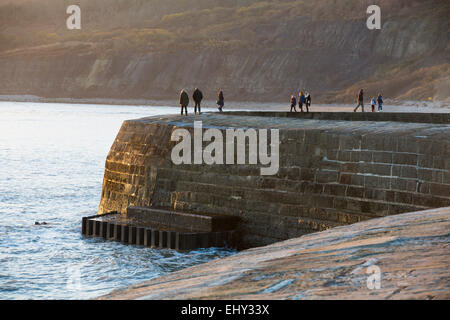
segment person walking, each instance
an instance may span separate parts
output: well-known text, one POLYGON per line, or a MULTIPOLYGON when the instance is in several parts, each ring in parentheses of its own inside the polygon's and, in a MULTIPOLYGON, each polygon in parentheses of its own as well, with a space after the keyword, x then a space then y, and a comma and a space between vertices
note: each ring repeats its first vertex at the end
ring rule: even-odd
POLYGON ((375 112, 375 107, 377 104, 377 100, 374 96, 371 101, 371 108, 372 112, 375 112))
POLYGON ((364 91, 362 88, 357 96, 357 100, 358 104, 356 108, 355 107, 354 111, 355 113, 360 106, 362 108, 362 112, 364 112, 364 91))
POLYGON ((311 106, 311 97, 310 93, 306 93, 305 97, 306 101, 305 103, 308 114, 309 113, 309 109, 311 106))
POLYGON ((183 115, 183 108, 185 111, 186 116, 187 114, 187 107, 189 104, 189 96, 185 90, 183 88, 180 93, 180 101, 181 111, 181 115, 183 115))
POLYGON ((381 112, 383 111, 383 100, 381 92, 380 94, 379 92, 377 100, 378 104, 378 111, 381 112))
POLYGON ((296 99, 294 95, 292 95, 290 101, 290 111, 291 113, 293 109, 295 113, 296 111, 297 113, 296 108, 297 103, 296 99))
POLYGON ((219 108, 218 108, 220 112, 223 112, 223 110, 222 110, 224 106, 224 95, 222 90, 220 90, 218 94, 217 106, 218 104, 219 108))
POLYGON ((303 111, 303 106, 306 102, 306 99, 304 93, 301 91, 299 94, 299 106, 302 113, 303 111))
POLYGON ((194 112, 195 115, 197 112, 197 107, 198 109, 198 114, 201 114, 201 102, 203 98, 203 95, 201 91, 197 88, 195 88, 195 90, 193 94, 193 99, 195 103, 194 112))

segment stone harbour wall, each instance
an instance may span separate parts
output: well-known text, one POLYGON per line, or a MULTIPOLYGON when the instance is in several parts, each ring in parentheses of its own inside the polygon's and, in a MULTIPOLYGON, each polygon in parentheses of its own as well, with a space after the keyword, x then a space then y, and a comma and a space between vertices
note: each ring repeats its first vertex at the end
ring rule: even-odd
POLYGON ((236 245, 241 248, 260 246, 339 226, 385 216, 434 208, 450 206, 450 125, 447 116, 439 117, 439 121, 407 122, 397 115, 390 120, 388 114, 381 118, 355 118, 350 114, 334 114, 332 120, 315 119, 310 116, 285 117, 278 114, 239 113, 225 114, 210 113, 199 116, 160 116, 124 122, 107 156, 99 214, 117 211, 125 214, 128 206, 159 207, 183 212, 225 214, 239 217, 241 221, 238 231, 240 241, 236 245), (170 157, 172 148, 177 144, 170 139, 174 129, 183 128, 193 131, 194 121, 202 121, 204 129, 217 128, 224 132, 228 128, 280 129, 280 170, 275 176, 260 176, 260 165, 174 165, 170 157))

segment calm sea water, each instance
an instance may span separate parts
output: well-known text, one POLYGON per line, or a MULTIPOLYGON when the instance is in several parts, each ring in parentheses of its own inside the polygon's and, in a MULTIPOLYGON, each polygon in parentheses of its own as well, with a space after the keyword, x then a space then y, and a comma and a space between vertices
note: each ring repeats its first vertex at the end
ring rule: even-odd
POLYGON ((178 108, 121 106, 56 104, 5 102, 0 102, 0 299, 87 299, 96 297, 116 289, 234 253, 234 251, 225 249, 204 249, 183 253, 170 250, 157 250, 86 238, 81 236, 81 217, 96 214, 100 199, 105 160, 110 147, 123 121, 127 119, 178 112, 178 108), (36 226, 35 221, 48 222, 47 226, 36 226))

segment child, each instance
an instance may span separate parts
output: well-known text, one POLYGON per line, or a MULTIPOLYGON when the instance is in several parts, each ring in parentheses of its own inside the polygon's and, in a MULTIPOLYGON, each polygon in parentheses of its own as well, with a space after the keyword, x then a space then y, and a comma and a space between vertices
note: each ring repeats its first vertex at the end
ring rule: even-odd
POLYGON ((377 103, 377 101, 375 97, 373 97, 373 99, 371 101, 371 106, 372 112, 375 112, 375 107, 377 103))

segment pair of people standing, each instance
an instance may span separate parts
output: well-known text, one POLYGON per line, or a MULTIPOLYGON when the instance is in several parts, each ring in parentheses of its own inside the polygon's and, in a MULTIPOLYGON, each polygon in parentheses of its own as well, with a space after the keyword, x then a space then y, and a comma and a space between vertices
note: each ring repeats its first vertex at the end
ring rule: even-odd
MULTIPOLYGON (((201 91, 197 88, 196 88, 193 94, 193 99, 195 104, 194 109, 194 114, 197 114, 197 108, 198 110, 198 114, 201 114, 201 102, 203 99, 203 95, 201 91)), ((186 91, 183 89, 180 94, 180 103, 179 101, 181 108, 181 114, 182 116, 184 111, 187 116, 187 108, 189 104, 189 97, 186 91)))
MULTIPOLYGON (((375 107, 378 102, 378 110, 380 113, 383 109, 383 99, 381 93, 379 93, 377 98, 376 100, 374 96, 372 100, 371 99, 371 104, 372 112, 375 112, 375 107)), ((356 112, 360 106, 362 108, 362 112, 364 112, 364 91, 365 90, 361 89, 357 96, 357 100, 358 104, 356 108, 355 107, 354 112, 356 112)))
MULTIPOLYGON (((196 88, 193 94, 193 99, 195 103, 194 112, 195 115, 197 112, 197 107, 198 109, 198 114, 201 114, 201 103, 203 99, 203 93, 197 88, 196 88)), ((187 116, 187 108, 189 104, 189 97, 186 91, 183 89, 180 94, 180 95, 181 116, 182 116, 184 111, 187 116)), ((220 90, 218 94, 218 98, 217 103, 219 107, 219 111, 221 112, 224 110, 222 110, 224 106, 224 95, 222 90, 220 90)))
MULTIPOLYGON (((306 107, 307 112, 309 112, 309 109, 311 105, 311 95, 308 93, 304 94, 302 91, 299 93, 299 97, 298 104, 301 112, 303 112, 303 105, 307 106, 306 107)), ((298 112, 296 110, 297 101, 294 95, 292 95, 291 98, 291 113, 294 109, 294 112, 298 112)))

